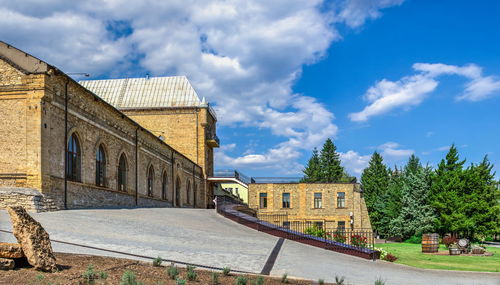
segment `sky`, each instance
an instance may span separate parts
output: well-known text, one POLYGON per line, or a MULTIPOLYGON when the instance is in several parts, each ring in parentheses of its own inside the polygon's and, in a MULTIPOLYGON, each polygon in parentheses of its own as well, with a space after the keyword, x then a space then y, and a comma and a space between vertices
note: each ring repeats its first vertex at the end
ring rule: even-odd
POLYGON ((346 170, 352 175, 359 177, 374 151, 379 151, 391 167, 403 165, 411 154, 415 154, 425 163, 435 166, 445 155, 451 144, 455 144, 467 164, 480 162, 486 154, 495 165, 494 171, 500 172, 500 1, 430 0, 261 0, 196 1, 192 0, 153 1, 97 0, 80 1, 46 0, 0 1, 0 39, 36 56, 67 72, 88 72, 91 79, 186 75, 200 96, 211 102, 217 110, 220 147, 216 152, 216 169, 235 168, 250 176, 300 176, 313 148, 320 148, 327 138, 332 138, 346 170))

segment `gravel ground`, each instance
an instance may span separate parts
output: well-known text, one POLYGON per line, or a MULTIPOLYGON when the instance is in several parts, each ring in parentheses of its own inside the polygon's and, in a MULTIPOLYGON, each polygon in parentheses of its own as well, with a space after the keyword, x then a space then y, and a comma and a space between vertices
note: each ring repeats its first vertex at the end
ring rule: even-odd
MULTIPOLYGON (((73 210, 32 214, 48 231, 52 239, 152 257, 160 256, 167 259, 219 267, 229 266, 233 269, 259 273, 263 267, 278 238, 244 227, 216 214, 214 210, 162 208, 140 208, 138 209, 111 209, 73 210)), ((280 276, 284 273, 293 276, 316 280, 334 281, 336 275, 345 276, 348 284, 363 285, 373 284, 378 277, 387 280, 386 284, 419 284, 446 285, 450 284, 479 285, 500 285, 500 273, 480 273, 418 269, 406 266, 379 261, 373 262, 301 244, 287 240, 280 251, 271 275, 280 276)), ((119 254, 62 244, 53 242, 54 251, 112 256, 130 258, 119 254)), ((11 225, 6 211, 0 211, 0 230, 11 230, 11 225)), ((0 241, 15 241, 14 236, 0 232, 0 241)))

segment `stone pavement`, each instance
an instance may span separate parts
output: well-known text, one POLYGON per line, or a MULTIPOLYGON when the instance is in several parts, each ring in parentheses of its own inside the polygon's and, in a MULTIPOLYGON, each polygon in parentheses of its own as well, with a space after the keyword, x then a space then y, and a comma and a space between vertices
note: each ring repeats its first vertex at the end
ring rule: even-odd
MULTIPOLYGON (((161 256, 166 259, 218 267, 230 266, 232 269, 260 273, 277 242, 278 238, 245 227, 216 214, 214 210, 162 208, 139 208, 137 209, 103 209, 73 210, 32 214, 48 231, 52 239, 151 257, 161 256)), ((379 261, 374 262, 333 252, 286 240, 280 250, 270 275, 281 276, 284 272, 290 276, 301 277, 316 280, 334 281, 336 275, 345 276, 347 284, 362 285, 373 284, 378 277, 387 280, 386 285, 419 284, 446 285, 450 284, 477 285, 500 285, 500 273, 478 273, 420 269, 379 261)), ((52 243, 55 251, 103 255, 127 258, 133 258, 119 254, 59 243, 52 243)), ((12 230, 6 211, 0 210, 0 230, 12 230)), ((12 242, 16 240, 12 235, 0 232, 0 241, 12 242)))

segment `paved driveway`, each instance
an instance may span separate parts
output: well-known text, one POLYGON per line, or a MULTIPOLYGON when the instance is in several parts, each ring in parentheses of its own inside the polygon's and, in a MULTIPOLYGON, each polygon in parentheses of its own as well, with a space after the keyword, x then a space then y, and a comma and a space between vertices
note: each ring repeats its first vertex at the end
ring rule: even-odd
MULTIPOLYGON (((48 231, 52 239, 135 254, 153 257, 159 256, 168 259, 219 267, 229 266, 233 269, 259 273, 262 269, 277 242, 278 238, 244 227, 216 214, 213 210, 191 209, 155 208, 153 209, 120 209, 74 210, 32 214, 48 231)), ((379 276, 386 280, 386 284, 430 284, 434 285, 463 284, 488 284, 500 285, 500 274, 492 273, 473 273, 418 269, 379 261, 373 262, 305 245, 287 240, 282 246, 271 274, 279 276, 286 272, 291 276, 307 278, 315 280, 322 279, 333 281, 336 275, 344 275, 348 284, 363 285, 372 284, 379 276)), ((53 242, 54 251, 105 255, 132 258, 118 254, 53 242)), ((11 230, 8 214, 0 210, 0 230, 11 230)), ((15 241, 12 235, 0 232, 0 241, 15 241)))

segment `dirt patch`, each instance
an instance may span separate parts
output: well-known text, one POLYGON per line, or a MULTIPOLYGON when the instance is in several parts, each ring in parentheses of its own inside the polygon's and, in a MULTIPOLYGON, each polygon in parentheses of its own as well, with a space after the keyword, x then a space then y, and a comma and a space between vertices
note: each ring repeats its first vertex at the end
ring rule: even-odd
MULTIPOLYGON (((34 284, 38 285, 59 284, 88 284, 82 276, 91 263, 97 276, 103 271, 108 276, 104 279, 97 279, 94 284, 119 284, 123 274, 127 271, 131 271, 135 274, 136 278, 144 284, 175 284, 175 281, 170 279, 165 271, 170 264, 163 264, 159 267, 155 267, 150 263, 132 260, 118 258, 84 255, 61 253, 55 253, 58 267, 58 271, 53 273, 46 273, 37 271, 33 268, 26 265, 22 268, 18 268, 14 270, 0 272, 0 284, 34 284)), ((187 281, 186 274, 186 268, 178 266, 180 278, 186 279, 186 284, 212 284, 212 272, 218 272, 219 284, 235 284, 235 279, 239 276, 245 276, 248 280, 247 284, 253 284, 253 281, 257 279, 258 275, 231 274, 228 276, 224 276, 221 271, 212 271, 196 268, 195 271, 198 275, 197 281, 187 281)), ((264 284, 281 284, 281 278, 274 278, 263 276, 265 280, 264 284)), ((289 279, 289 284, 315 284, 316 282, 305 280, 289 279)))

